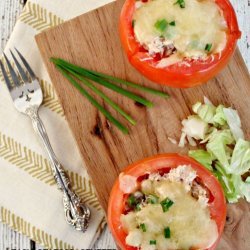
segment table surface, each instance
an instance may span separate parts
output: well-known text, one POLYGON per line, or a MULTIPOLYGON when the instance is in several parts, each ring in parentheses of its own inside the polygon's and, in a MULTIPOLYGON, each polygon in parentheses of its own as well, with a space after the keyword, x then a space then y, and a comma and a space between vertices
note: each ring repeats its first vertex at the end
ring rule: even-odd
MULTIPOLYGON (((0 15, 1 19, 0 26, 0 53, 2 52, 11 33, 17 17, 18 17, 23 7, 23 2, 27 1, 7 0, 0 0, 0 15)), ((239 43, 239 47, 245 61, 249 70, 250 70, 250 8, 250 0, 231 0, 236 10, 240 28, 242 32, 242 38, 239 43)), ((13 231, 5 225, 0 222, 0 250, 13 249, 42 249, 42 246, 37 245, 32 241, 25 236, 13 231)), ((110 233, 106 227, 99 239, 96 243, 94 247, 96 249, 115 249, 115 245, 110 233)))

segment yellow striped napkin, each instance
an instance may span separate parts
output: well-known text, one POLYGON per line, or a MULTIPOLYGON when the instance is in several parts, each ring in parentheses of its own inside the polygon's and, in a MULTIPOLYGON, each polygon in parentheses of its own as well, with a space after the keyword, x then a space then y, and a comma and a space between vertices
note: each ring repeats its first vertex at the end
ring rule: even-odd
POLYGON ((94 1, 82 0, 29 0, 17 22, 4 53, 9 54, 9 48, 17 47, 31 65, 39 79, 44 95, 44 101, 40 113, 43 120, 56 153, 59 159, 67 171, 76 191, 91 208, 92 212, 92 218, 87 233, 77 232, 65 223, 62 201, 62 194, 57 190, 47 156, 33 130, 29 118, 17 112, 14 107, 1 74, 0 78, 0 191, 0 220, 16 230, 26 235, 47 248, 58 249, 85 249, 91 247, 104 224, 104 217, 94 192, 93 187, 88 177, 69 128, 65 120, 64 114, 41 59, 34 37, 37 33, 62 23, 67 20, 112 1, 113 0, 98 0, 94 1))

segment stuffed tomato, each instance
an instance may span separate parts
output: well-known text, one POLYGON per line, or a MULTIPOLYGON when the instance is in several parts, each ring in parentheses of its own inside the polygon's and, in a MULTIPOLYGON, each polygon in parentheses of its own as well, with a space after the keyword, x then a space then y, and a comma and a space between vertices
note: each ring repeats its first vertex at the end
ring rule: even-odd
POLYGON ((143 249, 171 250, 184 249, 206 249, 210 250, 215 249, 218 243, 224 227, 226 215, 226 204, 222 188, 216 178, 200 164, 188 157, 175 154, 164 154, 145 159, 135 163, 126 168, 120 175, 115 183, 111 192, 108 209, 108 223, 112 233, 119 247, 124 250, 143 249))
POLYGON ((241 33, 239 30, 235 13, 233 7, 228 0, 126 0, 121 12, 119 25, 121 41, 130 62, 136 69, 149 79, 157 83, 182 88, 191 87, 205 82, 213 77, 227 64, 235 49, 237 41, 240 37, 241 33))

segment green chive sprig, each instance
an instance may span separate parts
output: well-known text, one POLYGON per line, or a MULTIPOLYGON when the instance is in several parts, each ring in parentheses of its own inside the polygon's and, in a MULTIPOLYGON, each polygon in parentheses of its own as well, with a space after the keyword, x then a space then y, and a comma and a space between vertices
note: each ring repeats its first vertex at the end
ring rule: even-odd
POLYGON ((171 26, 176 26, 176 22, 174 21, 173 21, 168 24, 171 26))
POLYGON ((168 23, 166 19, 160 19, 159 21, 158 19, 154 25, 157 30, 163 33, 167 29, 168 23))
POLYGON ((103 98, 105 102, 106 102, 114 109, 119 113, 133 125, 137 124, 136 123, 136 121, 128 114, 123 110, 115 103, 106 95, 100 90, 96 87, 95 86, 93 83, 82 77, 70 69, 65 68, 62 66, 60 66, 77 78, 94 92, 102 98, 103 98))
POLYGON ((165 227, 167 228, 164 228, 164 237, 166 238, 170 238, 171 236, 171 232, 169 227, 165 227))
POLYGON ((177 0, 174 4, 174 5, 178 4, 180 7, 181 8, 185 8, 185 0, 177 0))
POLYGON ((146 227, 147 226, 143 223, 139 225, 140 229, 144 232, 148 231, 147 230, 146 227))
POLYGON ((99 103, 89 93, 82 85, 83 85, 91 90, 100 97, 115 110, 121 115, 129 122, 133 125, 137 122, 117 104, 110 99, 106 94, 95 86, 93 82, 103 86, 112 90, 131 99, 136 102, 141 104, 147 107, 152 107, 154 103, 126 89, 124 89, 119 85, 126 85, 130 87, 162 97, 166 98, 170 96, 167 93, 140 85, 105 74, 83 68, 76 65, 70 63, 62 59, 56 58, 51 58, 51 60, 55 65, 58 70, 66 77, 73 86, 79 90, 81 94, 87 98, 105 117, 119 129, 126 134, 128 133, 128 128, 126 127, 115 118, 99 103), (80 83, 77 82, 80 81, 80 83))
POLYGON ((168 211, 170 207, 174 204, 174 202, 168 198, 167 198, 163 200, 162 200, 160 204, 161 204, 162 208, 162 209, 164 213, 168 211))
POLYGON ((69 68, 70 69, 79 75, 80 75, 101 85, 112 90, 129 98, 147 107, 153 107, 153 103, 133 93, 114 84, 106 80, 92 74, 86 71, 75 70, 74 67, 70 67, 64 66, 60 64, 56 64, 65 68, 69 68))
POLYGON ((83 88, 82 88, 80 84, 73 79, 64 69, 57 65, 56 64, 57 69, 65 76, 74 87, 78 89, 80 93, 86 97, 90 102, 93 105, 109 120, 119 129, 123 132, 123 133, 128 134, 128 129, 115 118, 102 106, 83 88))
POLYGON ((136 206, 137 202, 135 196, 132 194, 130 194, 128 198, 127 202, 130 208, 131 206, 131 208, 135 206, 136 206))
POLYGON ((210 52, 211 48, 212 48, 212 44, 210 43, 211 44, 206 44, 205 49, 205 51, 210 52))
POLYGON ((144 92, 148 92, 149 93, 160 97, 169 98, 169 94, 166 93, 159 90, 154 89, 147 87, 134 83, 128 81, 109 75, 91 70, 77 66, 66 61, 62 59, 56 58, 51 58, 51 60, 54 64, 59 65, 63 65, 74 70, 75 72, 80 74, 81 75, 86 75, 86 72, 90 73, 103 79, 108 80, 109 80, 114 83, 126 85, 133 88, 140 90, 144 92))
POLYGON ((151 245, 156 245, 157 241, 156 243, 156 240, 150 240, 149 243, 151 245))
POLYGON ((135 211, 138 211, 136 212, 141 211, 141 204, 137 203, 139 204, 136 204, 135 211))

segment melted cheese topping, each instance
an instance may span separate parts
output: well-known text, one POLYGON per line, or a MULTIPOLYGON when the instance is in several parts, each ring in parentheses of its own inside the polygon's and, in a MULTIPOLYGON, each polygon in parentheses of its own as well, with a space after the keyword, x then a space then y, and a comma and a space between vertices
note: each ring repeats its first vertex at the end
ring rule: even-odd
POLYGON ((195 177, 194 173, 189 171, 188 166, 184 169, 181 165, 167 178, 152 175, 149 179, 145 180, 141 183, 141 191, 144 193, 148 193, 158 196, 160 201, 161 201, 167 198, 171 199, 174 203, 167 212, 163 212, 161 204, 145 204, 142 206, 140 211, 132 211, 125 215, 120 216, 123 228, 128 234, 126 238, 126 243, 131 246, 137 247, 143 250, 151 250, 156 249, 160 250, 175 249, 207 249, 215 242, 218 236, 218 232, 216 222, 210 218, 210 212, 208 206, 205 206, 198 200, 192 197, 188 187, 187 186, 195 177), (169 227, 171 231, 171 238, 164 238, 164 228, 169 227), (146 228, 146 233, 138 225, 144 224, 146 228), (155 240, 157 245, 151 245, 149 240, 155 240), (180 181, 184 175, 187 177, 187 181, 180 181))
POLYGON ((226 33, 227 27, 226 22, 217 4, 212 0, 185 0, 185 8, 180 8, 179 4, 175 4, 176 0, 152 0, 139 6, 135 11, 133 19, 135 20, 134 27, 135 36, 139 43, 148 49, 150 54, 163 53, 164 49, 167 46, 171 44, 177 49, 177 53, 168 58, 175 57, 169 62, 165 57, 158 67, 167 66, 179 62, 185 57, 196 59, 199 58, 205 59, 209 53, 220 53, 226 47, 226 33), (156 22, 164 19, 167 21, 168 25, 164 32, 158 30, 155 26, 156 22), (209 51, 205 50, 206 46, 210 44, 213 45, 209 51), (175 26, 168 24, 175 21, 175 26), (164 37, 164 39, 159 39, 159 37, 164 37))

